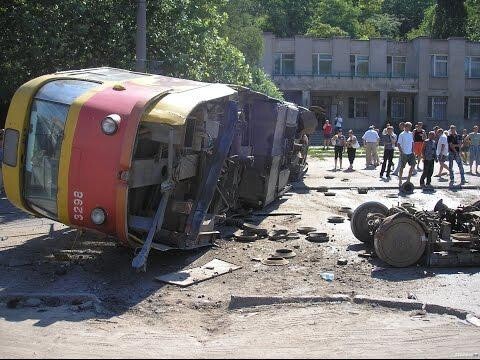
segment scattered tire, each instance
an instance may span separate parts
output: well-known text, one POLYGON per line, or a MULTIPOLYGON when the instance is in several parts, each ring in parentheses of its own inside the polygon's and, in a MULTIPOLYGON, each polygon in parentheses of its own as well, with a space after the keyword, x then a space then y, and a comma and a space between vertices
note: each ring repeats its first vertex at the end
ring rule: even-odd
POLYGON ((289 259, 295 257, 296 255, 296 254, 293 250, 284 248, 280 249, 277 249, 275 252, 275 257, 281 257, 285 259, 289 259))
POLYGON ((329 241, 329 237, 327 233, 319 232, 312 232, 307 235, 306 240, 310 241, 311 242, 322 243, 327 242, 329 241))
POLYGON ((307 227, 301 227, 297 228, 298 233, 303 234, 307 234, 311 232, 315 232, 317 228, 311 227, 305 226, 307 227))
POLYGON ((327 219, 329 221, 327 222, 334 223, 343 223, 345 219, 344 217, 338 216, 332 216, 327 219))
POLYGON ((368 188, 362 187, 361 187, 357 189, 358 194, 367 194, 368 192, 368 188))
POLYGON ((331 175, 327 175, 323 177, 326 179, 333 179, 336 177, 331 175))
POLYGON ((242 242, 252 242, 257 240, 259 235, 255 234, 242 233, 242 234, 234 234, 235 240, 242 242))
POLYGON ((388 208, 380 202, 371 201, 362 204, 354 210, 351 219, 351 229, 355 237, 362 242, 369 244, 373 244, 374 235, 369 233, 367 217, 369 213, 378 213, 386 215, 388 214, 388 208))
POLYGON ((374 239, 374 245, 375 251, 378 257, 389 265, 396 267, 407 267, 416 264, 422 256, 425 250, 426 243, 425 232, 421 226, 413 219, 401 213, 387 217, 376 231, 374 239))
POLYGON ((334 196, 337 195, 333 192, 325 192, 324 195, 327 196, 334 196))

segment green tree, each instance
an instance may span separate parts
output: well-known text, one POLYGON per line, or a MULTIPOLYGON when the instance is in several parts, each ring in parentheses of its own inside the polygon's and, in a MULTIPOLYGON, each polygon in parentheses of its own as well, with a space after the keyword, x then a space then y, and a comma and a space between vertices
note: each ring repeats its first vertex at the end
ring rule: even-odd
POLYGON ((467 0, 466 3, 468 17, 466 30, 468 38, 473 41, 480 41, 480 0, 467 0))
MULTIPOLYGON (((136 3, 129 0, 64 0, 55 2, 44 0, 13 0, 0 3, 0 50, 0 108, 5 109, 15 90, 24 82, 37 76, 55 71, 89 67, 108 66, 132 69, 134 64, 136 19, 136 3)), ((227 16, 222 10, 228 0, 162 0, 161 2, 149 1, 147 11, 147 33, 148 59, 158 61, 160 72, 166 75, 190 78, 196 80, 225 82, 248 86, 253 84, 252 72, 243 55, 222 33, 227 16)), ((273 86, 266 78, 263 86, 273 86)), ((256 80, 260 78, 256 72, 256 80)))
POLYGON ((465 37, 466 33, 467 13, 465 5, 465 0, 437 0, 437 5, 435 9, 435 14, 432 26, 432 35, 434 38, 445 39, 456 36, 461 37, 465 37))
POLYGON ((399 30, 399 38, 406 38, 407 33, 420 27, 420 24, 423 22, 425 10, 435 4, 435 0, 384 0, 382 6, 382 13, 394 16, 398 20, 401 22, 399 30))
POLYGON ((307 32, 313 13, 314 9, 317 5, 315 0, 263 0, 262 4, 263 9, 261 13, 266 15, 262 30, 271 32, 280 37, 289 37, 300 34, 304 34, 307 32))
POLYGON ((435 15, 436 4, 433 4, 425 10, 423 20, 420 25, 416 28, 412 29, 406 34, 406 39, 411 40, 420 36, 426 36, 431 37, 432 35, 433 24, 435 15))
POLYGON ((345 33, 353 37, 357 36, 360 24, 358 20, 360 13, 360 8, 354 4, 353 0, 318 0, 315 5, 315 12, 311 22, 311 24, 307 31, 307 34, 322 34, 321 30, 323 29, 328 31, 325 33, 338 33, 340 28, 345 33), (317 26, 320 30, 315 30, 317 26), (329 25, 328 27, 324 25, 329 25))

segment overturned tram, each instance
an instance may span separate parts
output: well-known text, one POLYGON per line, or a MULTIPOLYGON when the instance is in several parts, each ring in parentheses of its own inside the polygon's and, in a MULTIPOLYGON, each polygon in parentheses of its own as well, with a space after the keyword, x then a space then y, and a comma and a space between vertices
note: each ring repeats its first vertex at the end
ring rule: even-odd
POLYGON ((104 67, 55 73, 31 80, 19 88, 12 99, 5 128, 3 170, 5 189, 8 199, 19 208, 36 216, 47 217, 77 228, 95 230, 115 237, 124 245, 141 249, 131 264, 137 269, 145 269, 149 250, 190 249, 210 245, 217 234, 214 228, 215 216, 246 207, 264 207, 283 194, 290 180, 298 179, 307 169, 308 136, 317 126, 315 115, 306 109, 277 100, 243 87, 200 82, 104 67))

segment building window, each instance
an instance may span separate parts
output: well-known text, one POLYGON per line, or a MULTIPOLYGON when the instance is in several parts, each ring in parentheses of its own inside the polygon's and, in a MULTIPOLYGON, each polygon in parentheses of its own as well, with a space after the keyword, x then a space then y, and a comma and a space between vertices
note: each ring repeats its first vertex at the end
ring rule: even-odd
POLYGON ((332 73, 332 56, 327 54, 313 54, 312 57, 312 71, 314 75, 328 75, 332 73))
POLYGON ((405 77, 406 71, 406 57, 402 56, 387 56, 387 71, 389 76, 396 77, 405 77))
POLYGON ((447 97, 429 97, 428 100, 428 114, 431 119, 439 121, 446 120, 447 118, 447 97))
POLYGON ((368 118, 368 99, 364 97, 350 97, 349 100, 349 118, 368 118))
POLYGON ((468 97, 466 98, 465 99, 465 116, 463 116, 467 119, 476 121, 480 120, 480 98, 478 97, 468 97))
POLYGON ((295 54, 290 54, 279 53, 275 54, 275 66, 274 70, 275 74, 280 75, 293 75, 295 72, 295 54))
POLYGON ((350 59, 351 75, 354 76, 368 76, 369 72, 369 58, 368 56, 356 55, 350 55, 350 59))
POLYGON ((433 77, 447 77, 448 75, 448 56, 440 55, 431 55, 431 73, 433 77))
POLYGON ((466 57, 465 60, 465 76, 468 78, 480 78, 480 57, 466 57))
POLYGON ((392 98, 391 107, 391 118, 395 120, 405 120, 405 116, 406 98, 402 97, 394 97, 392 98))

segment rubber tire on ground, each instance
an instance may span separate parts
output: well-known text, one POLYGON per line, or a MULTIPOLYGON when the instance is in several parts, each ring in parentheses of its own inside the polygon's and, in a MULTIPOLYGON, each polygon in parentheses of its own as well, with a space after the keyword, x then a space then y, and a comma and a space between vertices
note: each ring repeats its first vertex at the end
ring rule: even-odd
POLYGON ((400 213, 387 217, 377 230, 374 237, 374 246, 376 254, 381 260, 390 265, 396 267, 407 267, 416 264, 421 258, 425 251, 426 241, 425 232, 419 223, 410 217, 400 213))
POLYGON ((370 201, 362 204, 353 211, 351 218, 351 228, 352 232, 357 239, 367 244, 373 244, 373 235, 370 235, 368 230, 367 215, 370 213, 378 213, 386 215, 388 214, 388 208, 380 202, 370 201))

